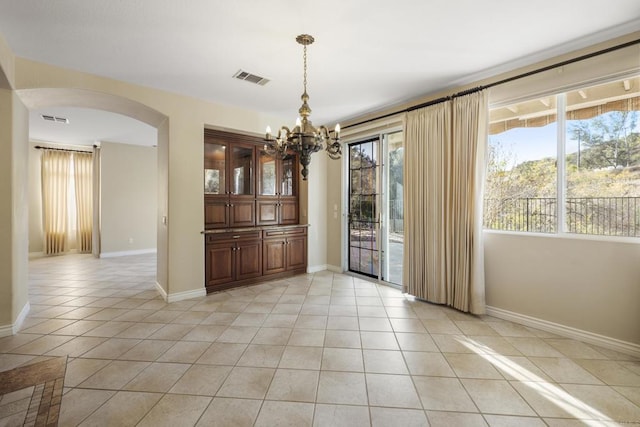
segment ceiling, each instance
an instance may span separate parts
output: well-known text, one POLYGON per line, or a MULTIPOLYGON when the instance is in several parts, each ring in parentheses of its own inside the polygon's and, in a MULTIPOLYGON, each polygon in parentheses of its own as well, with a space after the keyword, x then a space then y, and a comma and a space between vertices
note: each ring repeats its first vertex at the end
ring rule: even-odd
MULTIPOLYGON (((534 1, 494 0, 402 0, 395 2, 376 0, 268 0, 192 0, 180 2, 176 0, 0 0, 0 32, 17 56, 223 104, 237 106, 290 119, 294 123, 302 91, 302 47, 295 42, 297 34, 308 33, 315 37, 315 43, 308 47, 308 91, 314 124, 331 124, 474 81, 622 35, 640 30, 640 2, 636 0, 540 0, 534 1), (231 78, 240 69, 271 80, 263 86, 231 78)), ((141 141, 148 146, 156 141, 153 129, 135 128, 136 121, 122 117, 118 132, 87 134, 87 130, 102 120, 111 127, 114 114, 88 110, 66 108, 32 112, 31 136, 71 143, 78 124, 78 141, 110 140, 117 142, 141 141), (39 123, 37 119, 41 113, 52 115, 72 115, 66 131, 60 131, 60 123, 39 123)))

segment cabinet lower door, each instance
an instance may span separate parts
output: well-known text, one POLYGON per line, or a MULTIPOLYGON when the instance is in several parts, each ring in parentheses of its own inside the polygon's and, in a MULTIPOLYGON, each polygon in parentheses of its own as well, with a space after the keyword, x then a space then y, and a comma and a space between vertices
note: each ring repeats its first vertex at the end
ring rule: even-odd
POLYGON ((210 245, 206 246, 206 265, 205 267, 207 271, 206 277, 208 277, 207 286, 213 286, 234 281, 234 246, 227 244, 225 245, 210 245))
POLYGON ((204 212, 205 228, 223 228, 228 227, 230 223, 228 203, 226 201, 216 200, 208 200, 205 198, 204 212))
POLYGON ((307 259, 306 236, 302 237, 289 237, 287 240, 287 246, 286 269, 291 270, 303 268, 306 268, 307 259))
POLYGON ((236 258, 236 279, 239 280, 262 276, 262 241, 256 241, 254 242, 249 242, 243 243, 239 242, 235 252, 236 258))
POLYGON ((256 205, 257 215, 257 225, 274 225, 278 224, 278 200, 258 200, 256 205))
POLYGON ((286 270, 285 252, 286 241, 283 239, 277 239, 273 240, 263 240, 263 274, 266 275, 282 272, 286 270))
POLYGON ((245 201, 235 200, 232 199, 230 204, 231 214, 231 226, 236 227, 249 227, 255 225, 255 203, 253 200, 249 201, 245 201))
POLYGON ((296 200, 288 200, 284 199, 280 201, 280 214, 279 223, 284 225, 289 224, 297 224, 299 220, 298 211, 298 204, 296 200))

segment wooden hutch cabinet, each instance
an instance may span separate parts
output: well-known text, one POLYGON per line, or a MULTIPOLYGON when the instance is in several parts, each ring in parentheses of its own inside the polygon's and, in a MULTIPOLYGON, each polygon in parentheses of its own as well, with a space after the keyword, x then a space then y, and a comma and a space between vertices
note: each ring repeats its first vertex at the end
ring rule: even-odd
POLYGON ((234 144, 214 136, 205 139, 204 173, 205 179, 205 228, 223 228, 239 226, 255 226, 255 212, 254 169, 255 149, 254 145, 238 143, 234 144))
POLYGON ((258 225, 297 224, 299 220, 298 213, 298 192, 297 187, 298 165, 296 155, 287 155, 283 160, 279 157, 270 155, 261 148, 257 151, 257 186, 258 192, 256 206, 256 220, 258 225))
POLYGON ((280 230, 270 230, 264 231, 263 244, 263 274, 266 275, 302 268, 306 268, 307 241, 306 228, 300 227, 280 230))
POLYGON ((204 130, 204 213, 205 257, 205 285, 208 292, 307 272, 307 226, 299 224, 299 164, 297 156, 292 154, 282 158, 268 154, 264 149, 263 141, 259 138, 219 131, 204 130))

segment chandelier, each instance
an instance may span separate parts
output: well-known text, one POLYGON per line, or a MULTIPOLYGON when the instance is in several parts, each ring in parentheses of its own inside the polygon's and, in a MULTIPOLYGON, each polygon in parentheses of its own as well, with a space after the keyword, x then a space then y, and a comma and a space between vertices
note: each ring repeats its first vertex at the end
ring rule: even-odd
POLYGON ((303 85, 304 89, 301 99, 303 103, 299 110, 299 116, 293 129, 282 125, 274 139, 271 128, 267 126, 265 140, 265 151, 272 155, 278 155, 284 158, 289 152, 294 152, 299 154, 303 180, 307 180, 308 166, 311 160, 311 154, 319 151, 325 147, 327 153, 331 159, 339 159, 341 155, 341 148, 339 135, 340 131, 340 125, 336 124, 333 138, 325 126, 314 127, 309 119, 311 110, 308 104, 309 96, 307 92, 307 46, 314 42, 314 38, 306 33, 296 37, 296 41, 303 46, 303 54, 304 72, 303 85))

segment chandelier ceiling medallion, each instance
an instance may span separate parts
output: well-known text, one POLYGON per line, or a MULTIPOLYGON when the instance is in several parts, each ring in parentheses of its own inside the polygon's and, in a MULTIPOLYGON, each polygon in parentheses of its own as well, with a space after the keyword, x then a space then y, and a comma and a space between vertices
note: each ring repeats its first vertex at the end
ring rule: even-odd
POLYGON ((302 104, 299 110, 299 116, 293 129, 282 125, 274 139, 269 125, 266 130, 265 145, 266 151, 273 155, 286 156, 288 152, 295 152, 299 154, 302 167, 303 180, 307 180, 309 164, 313 153, 325 148, 330 158, 338 160, 341 156, 341 148, 339 135, 341 127, 337 123, 332 138, 326 126, 314 127, 309 119, 311 110, 308 104, 309 96, 307 92, 307 46, 314 42, 314 38, 306 33, 296 37, 296 41, 303 46, 303 56, 304 70, 302 104))

